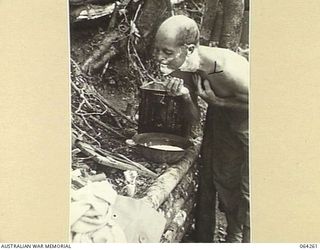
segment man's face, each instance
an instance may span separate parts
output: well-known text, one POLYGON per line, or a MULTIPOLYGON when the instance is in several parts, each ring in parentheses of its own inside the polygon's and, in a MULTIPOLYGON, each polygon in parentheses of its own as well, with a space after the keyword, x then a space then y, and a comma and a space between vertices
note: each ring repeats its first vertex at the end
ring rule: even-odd
POLYGON ((162 33, 158 33, 156 36, 155 43, 154 54, 153 54, 156 60, 170 69, 175 70, 179 69, 179 68, 184 62, 186 58, 187 53, 187 49, 186 46, 180 46, 176 44, 176 40, 174 36, 170 36, 162 33))

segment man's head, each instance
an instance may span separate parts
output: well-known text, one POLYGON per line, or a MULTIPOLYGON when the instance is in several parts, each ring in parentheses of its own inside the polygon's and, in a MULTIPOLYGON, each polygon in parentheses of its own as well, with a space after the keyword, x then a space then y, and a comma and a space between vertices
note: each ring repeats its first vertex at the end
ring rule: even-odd
POLYGON ((188 56, 190 56, 199 45, 199 30, 197 25, 195 21, 185 16, 181 15, 176 15, 178 16, 173 16, 164 21, 160 26, 156 34, 155 41, 155 46, 154 55, 157 61, 164 65, 173 70, 179 69, 183 64, 188 56))

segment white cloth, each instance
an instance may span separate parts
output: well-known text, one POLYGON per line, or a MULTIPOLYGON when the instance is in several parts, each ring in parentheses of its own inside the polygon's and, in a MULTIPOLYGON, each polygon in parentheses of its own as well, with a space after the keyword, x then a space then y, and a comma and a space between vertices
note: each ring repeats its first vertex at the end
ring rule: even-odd
POLYGON ((70 207, 70 219, 71 231, 74 236, 72 242, 84 242, 89 243, 94 242, 98 242, 102 243, 107 242, 126 242, 126 238, 122 230, 113 219, 112 205, 116 201, 117 193, 112 188, 108 181, 103 181, 99 182, 89 182, 86 186, 75 191, 72 189, 71 197, 72 201, 70 207))
POLYGON ((129 243, 156 243, 160 242, 161 236, 165 228, 166 220, 163 214, 158 212, 143 200, 130 198, 131 197, 118 196, 115 203, 113 207, 113 211, 117 222, 123 230, 129 243))
POLYGON ((71 195, 70 222, 71 228, 72 242, 82 243, 104 243, 119 242, 124 243, 128 242, 133 243, 151 242, 154 243, 159 242, 165 227, 166 221, 163 214, 161 214, 144 201, 118 195, 112 188, 108 181, 102 181, 100 182, 90 182, 84 187, 72 192, 71 195))

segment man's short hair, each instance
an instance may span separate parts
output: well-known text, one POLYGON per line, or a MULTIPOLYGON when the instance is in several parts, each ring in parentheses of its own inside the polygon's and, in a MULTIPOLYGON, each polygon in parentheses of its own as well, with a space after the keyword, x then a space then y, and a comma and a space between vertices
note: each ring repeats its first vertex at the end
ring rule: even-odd
POLYGON ((174 27, 174 28, 177 33, 176 41, 178 46, 193 44, 198 45, 199 43, 200 32, 197 23, 192 19, 186 16, 182 15, 177 15, 169 18, 165 20, 163 24, 167 25, 170 27, 174 27))

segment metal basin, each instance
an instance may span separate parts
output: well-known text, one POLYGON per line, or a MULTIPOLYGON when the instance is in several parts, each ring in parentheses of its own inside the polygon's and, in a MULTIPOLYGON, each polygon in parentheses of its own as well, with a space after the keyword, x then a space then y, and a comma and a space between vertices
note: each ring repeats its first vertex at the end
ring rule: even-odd
POLYGON ((132 139, 134 143, 139 149, 141 154, 147 159, 153 162, 158 163, 174 163, 178 161, 183 157, 185 153, 185 149, 186 149, 193 144, 186 138, 170 134, 162 133, 144 133, 135 135, 132 139), (154 146, 161 146, 163 149, 154 148, 154 146), (166 149, 165 150, 165 146, 173 146, 166 149), (172 148, 174 147, 179 147, 176 149, 172 148))

